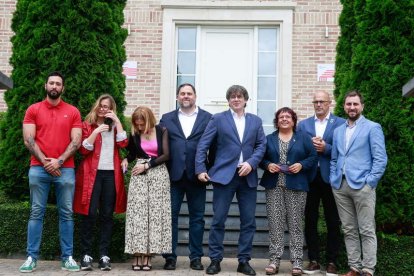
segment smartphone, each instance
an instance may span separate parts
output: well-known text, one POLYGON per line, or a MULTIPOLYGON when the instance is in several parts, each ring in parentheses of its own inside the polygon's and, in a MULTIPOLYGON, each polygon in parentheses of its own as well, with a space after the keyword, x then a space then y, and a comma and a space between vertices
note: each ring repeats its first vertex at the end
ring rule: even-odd
POLYGON ((107 117, 104 119, 104 124, 109 125, 109 126, 112 125, 113 121, 111 118, 107 117))
POLYGON ((291 172, 289 170, 289 165, 287 164, 278 164, 280 168, 280 171, 283 173, 287 174, 291 174, 291 172))

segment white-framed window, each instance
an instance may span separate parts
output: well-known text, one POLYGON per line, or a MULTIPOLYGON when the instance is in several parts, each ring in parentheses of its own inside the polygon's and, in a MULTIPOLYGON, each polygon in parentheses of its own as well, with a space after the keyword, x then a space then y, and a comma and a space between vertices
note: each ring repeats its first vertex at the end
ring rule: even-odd
MULTIPOLYGON (((175 108, 175 89, 180 83, 187 82, 194 84, 197 90, 197 102, 205 96, 214 96, 214 86, 210 86, 203 77, 221 70, 234 71, 227 68, 208 71, 209 67, 208 61, 224 53, 217 53, 213 55, 205 49, 209 47, 215 47, 220 41, 217 36, 221 29, 224 37, 234 35, 234 39, 229 40, 229 45, 235 41, 252 41, 251 48, 241 49, 250 52, 243 62, 244 67, 252 66, 251 70, 245 78, 251 100, 248 104, 248 111, 259 115, 263 120, 265 129, 267 133, 273 130, 273 120, 274 112, 278 107, 291 105, 292 87, 292 20, 295 3, 291 2, 263 2, 257 1, 239 2, 222 0, 213 2, 197 1, 191 1, 187 4, 183 1, 162 1, 163 15, 163 36, 160 112, 164 113, 175 108)), ((217 105, 226 107, 225 91, 220 91, 220 99, 209 99, 217 105)))
MULTIPOLYGON (((232 26, 234 32, 241 28, 251 30, 252 47, 251 48, 253 58, 252 62, 254 70, 252 72, 252 86, 249 92, 252 99, 249 104, 253 106, 248 110, 262 118, 265 130, 269 134, 273 129, 273 113, 268 111, 274 109, 277 105, 278 92, 277 79, 278 64, 279 26, 241 26, 243 27, 232 26)), ((190 83, 197 87, 201 87, 196 80, 201 78, 198 76, 204 70, 197 70, 197 65, 203 60, 200 53, 200 36, 204 29, 210 29, 210 26, 192 25, 176 25, 176 31, 177 35, 176 40, 176 62, 177 66, 176 77, 176 88, 183 83, 190 83)), ((212 104, 215 105, 218 99, 213 99, 214 103, 202 105, 206 103, 202 94, 201 106, 211 112, 215 112, 215 108, 208 110, 212 104)), ((218 63, 215 67, 223 66, 226 60, 218 56, 218 63)), ((222 32, 223 40, 229 32, 222 32)), ((229 29, 229 26, 223 26, 222 28, 229 29)), ((221 101, 226 108, 224 99, 221 101)), ((217 31, 216 36, 221 34, 217 31)), ((250 71, 247 67, 245 71, 250 71)), ((221 77, 226 78, 226 74, 221 77)), ((214 28, 220 28, 219 26, 214 28)))

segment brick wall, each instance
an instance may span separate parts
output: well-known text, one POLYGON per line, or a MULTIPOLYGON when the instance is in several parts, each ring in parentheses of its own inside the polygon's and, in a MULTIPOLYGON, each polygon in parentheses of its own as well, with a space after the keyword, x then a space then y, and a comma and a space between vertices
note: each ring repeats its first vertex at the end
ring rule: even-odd
POLYGON ((298 111, 300 118, 303 118, 313 113, 313 107, 311 103, 313 93, 317 91, 326 91, 332 94, 334 87, 333 82, 317 82, 317 64, 331 64, 335 63, 336 45, 339 34, 339 27, 338 25, 339 17, 342 7, 338 1, 326 0, 299 0, 294 13, 293 48, 293 79, 292 77, 293 87, 292 104, 294 109, 298 111), (328 38, 325 37, 326 26, 328 29, 328 38))
MULTIPOLYGON (((297 0, 294 12, 293 43, 293 60, 292 79, 293 83, 292 108, 298 112, 300 119, 313 114, 313 108, 310 103, 314 92, 319 91, 326 91, 332 93, 334 86, 331 82, 317 82, 317 64, 335 63, 335 49, 339 33, 338 20, 342 7, 339 0, 297 0), (326 28, 328 27, 328 38, 324 37, 326 28)), ((162 11, 160 6, 161 0, 129 0, 125 9, 125 22, 124 27, 131 31, 125 43, 127 54, 127 60, 133 60, 138 62, 138 75, 136 80, 126 80, 127 87, 125 93, 128 104, 124 113, 129 116, 137 105, 146 105, 151 107, 158 116, 159 111, 162 34, 162 11)), ((11 53, 10 38, 12 34, 10 24, 16 1, 0 0, 0 71, 10 76, 11 66, 7 63, 11 53)), ((6 109, 0 90, 0 110, 6 109)), ((207 3, 211 0, 203 0, 207 3)), ((186 1, 190 4, 192 0, 186 1)))
MULTIPOLYGON (((6 76, 10 76, 12 71, 12 67, 9 63, 9 59, 11 55, 11 48, 12 46, 10 40, 13 34, 11 30, 11 23, 12 15, 15 9, 15 5, 16 1, 14 0, 0 0, 0 71, 6 75, 6 76)), ((0 90, 0 111, 5 111, 7 108, 5 101, 3 99, 4 90, 0 90)))
POLYGON ((129 29, 130 33, 125 43, 127 51, 127 60, 133 60, 138 62, 138 75, 136 80, 127 80, 126 98, 128 103, 125 114, 129 116, 138 105, 145 105, 151 107, 156 114, 158 114, 160 101, 159 99, 161 63, 162 33, 162 11, 160 5, 160 1, 128 1, 124 11, 125 17, 125 28, 129 29))

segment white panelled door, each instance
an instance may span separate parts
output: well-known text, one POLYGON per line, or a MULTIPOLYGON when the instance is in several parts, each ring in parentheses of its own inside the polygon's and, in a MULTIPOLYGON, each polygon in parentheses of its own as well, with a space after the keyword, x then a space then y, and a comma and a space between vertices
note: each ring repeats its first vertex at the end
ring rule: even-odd
MULTIPOLYGON (((236 84, 244 86, 249 93, 251 99, 253 95, 254 79, 254 33, 252 28, 228 28, 222 27, 218 28, 210 27, 201 28, 200 36, 198 74, 198 92, 197 102, 200 107, 214 114, 228 109, 228 105, 225 96, 227 89, 232 85, 236 84)), ((247 106, 246 111, 256 113, 256 108, 250 99, 247 106)))

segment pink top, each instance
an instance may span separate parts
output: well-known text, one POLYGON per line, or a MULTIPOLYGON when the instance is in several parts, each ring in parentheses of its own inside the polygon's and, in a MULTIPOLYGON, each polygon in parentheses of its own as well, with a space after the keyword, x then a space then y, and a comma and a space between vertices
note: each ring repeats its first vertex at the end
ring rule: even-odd
POLYGON ((152 140, 148 140, 142 139, 141 142, 141 147, 145 152, 147 154, 152 157, 157 157, 158 153, 157 154, 158 148, 157 141, 156 139, 152 140))

